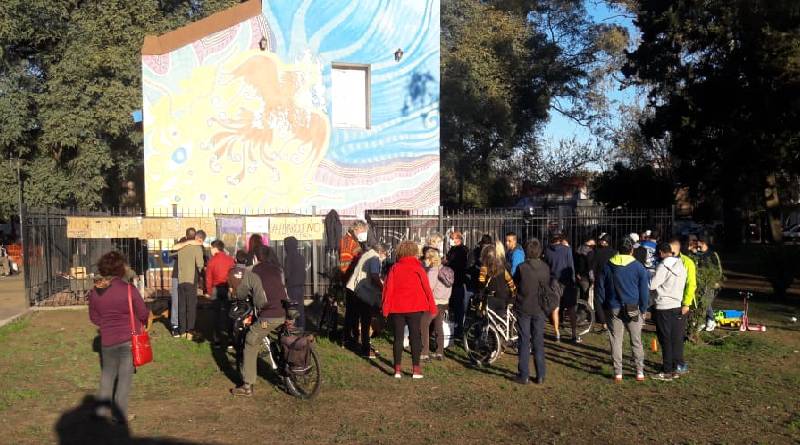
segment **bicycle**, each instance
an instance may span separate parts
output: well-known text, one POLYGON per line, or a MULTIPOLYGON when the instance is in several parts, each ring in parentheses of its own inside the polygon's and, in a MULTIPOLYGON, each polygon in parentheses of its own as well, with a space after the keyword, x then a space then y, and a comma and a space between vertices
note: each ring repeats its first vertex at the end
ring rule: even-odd
POLYGON ((499 315, 487 306, 486 298, 483 298, 476 311, 477 318, 468 323, 463 335, 463 344, 468 356, 477 366, 490 365, 500 357, 506 349, 516 349, 518 337, 517 326, 517 320, 510 306, 507 307, 505 318, 499 315))
POLYGON ((276 372, 281 379, 288 393, 301 399, 312 399, 319 393, 321 385, 321 375, 320 362, 312 339, 308 347, 308 355, 305 366, 293 366, 287 359, 288 355, 281 340, 288 336, 310 336, 304 332, 298 332, 294 330, 294 320, 288 320, 276 330, 276 340, 272 341, 269 335, 264 338, 259 356, 268 358, 272 370, 276 372))
POLYGON ((337 270, 330 273, 319 272, 319 275, 329 280, 330 284, 326 292, 319 298, 322 303, 322 307, 319 322, 317 327, 320 334, 327 336, 330 340, 335 341, 338 333, 339 307, 345 300, 345 288, 341 280, 337 270))
MULTIPOLYGON (((593 289, 590 288, 589 292, 589 301, 578 298, 575 311, 577 322, 577 333, 579 337, 585 335, 590 332, 595 321, 595 315, 593 305, 591 302, 593 301, 593 289)), ((566 309, 562 308, 560 310, 560 325, 562 330, 566 330, 571 328, 569 317, 567 316, 566 309)))

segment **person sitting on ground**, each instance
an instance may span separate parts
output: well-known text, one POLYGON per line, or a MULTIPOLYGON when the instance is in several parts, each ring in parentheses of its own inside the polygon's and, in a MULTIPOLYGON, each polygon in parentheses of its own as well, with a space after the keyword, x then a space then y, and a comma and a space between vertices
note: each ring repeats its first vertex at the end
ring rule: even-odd
POLYGON ((394 342, 393 353, 395 378, 402 378, 402 361, 404 330, 407 326, 412 356, 412 378, 417 379, 423 378, 420 364, 421 346, 421 322, 424 311, 433 315, 437 314, 436 304, 425 272, 418 258, 420 250, 414 241, 404 241, 397 247, 397 260, 388 273, 383 293, 383 315, 390 318, 394 333, 394 342))
POLYGON ((636 381, 644 381, 644 354, 641 339, 641 332, 644 320, 643 315, 649 306, 649 277, 643 265, 632 256, 633 248, 633 242, 630 238, 626 237, 619 243, 618 252, 604 267, 602 276, 597 285, 598 295, 601 305, 607 312, 607 319, 614 371, 614 381, 618 383, 622 381, 623 355, 622 347, 624 330, 628 330, 636 371, 636 381))
POLYGON ((529 384, 529 365, 531 350, 533 349, 534 361, 536 376, 534 381, 538 384, 544 384, 546 369, 544 351, 544 331, 547 314, 545 314, 542 293, 549 287, 551 273, 549 267, 541 258, 542 254, 542 245, 538 239, 534 238, 528 241, 525 247, 527 259, 519 268, 518 273, 519 288, 514 306, 517 316, 519 331, 519 351, 518 374, 515 382, 521 384, 529 384))
POLYGON ((224 347, 232 345, 232 324, 228 314, 230 310, 230 305, 228 279, 229 272, 235 266, 234 259, 226 253, 224 243, 220 240, 216 240, 211 243, 211 252, 212 256, 207 265, 206 269, 205 278, 206 294, 210 296, 215 303, 216 309, 216 318, 213 347, 224 347))
POLYGON ((95 287, 88 293, 89 316, 91 321, 99 327, 101 347, 101 373, 100 386, 97 399, 104 404, 96 414, 104 418, 109 418, 113 413, 110 407, 116 406, 121 416, 117 421, 124 423, 128 421, 128 401, 134 370, 131 346, 131 312, 129 308, 133 307, 133 318, 139 333, 147 323, 149 312, 137 289, 122 280, 126 265, 123 257, 119 252, 113 251, 103 255, 98 262, 97 269, 101 278, 95 281, 95 287))
POLYGON ((574 262, 572 252, 568 246, 564 245, 565 237, 563 233, 556 233, 552 238, 551 243, 545 251, 545 260, 549 266, 552 280, 560 289, 560 303, 551 314, 557 343, 560 341, 560 325, 559 315, 561 308, 565 309, 566 313, 570 320, 573 342, 580 344, 581 340, 577 333, 577 319, 576 310, 578 293, 575 282, 574 262))
POLYGON ((443 360, 444 342, 444 325, 443 318, 447 310, 452 291, 453 291, 454 281, 448 284, 441 279, 439 275, 443 267, 441 257, 437 249, 430 249, 425 253, 424 265, 426 269, 428 280, 433 294, 437 309, 437 314, 434 316, 427 312, 423 314, 421 329, 422 346, 421 359, 425 361, 430 359, 430 328, 433 323, 436 338, 436 353, 432 355, 435 360, 443 360))
POLYGON ((265 337, 284 323, 286 319, 286 312, 282 303, 288 299, 283 282, 283 272, 280 266, 277 256, 272 248, 268 246, 258 246, 255 252, 255 263, 251 274, 245 274, 237 289, 237 298, 246 299, 251 296, 255 313, 256 321, 251 325, 246 335, 242 371, 242 384, 230 390, 234 396, 251 396, 257 376, 257 358, 265 337))
POLYGON ((687 272, 681 260, 673 255, 671 245, 667 243, 661 243, 658 248, 661 261, 650 284, 650 289, 656 291, 656 296, 654 300, 654 316, 658 340, 661 345, 662 355, 662 371, 652 378, 668 382, 679 375, 676 372, 677 364, 683 361, 683 339, 686 330, 685 323, 685 315, 681 314, 681 307, 687 272))
POLYGON ((362 356, 369 359, 377 359, 376 352, 371 348, 370 335, 370 329, 373 319, 380 316, 380 310, 382 301, 383 283, 381 276, 382 267, 387 255, 388 247, 381 243, 373 242, 365 252, 361 254, 350 278, 347 283, 346 288, 353 292, 356 297, 355 307, 357 311, 361 340, 360 344, 362 356))

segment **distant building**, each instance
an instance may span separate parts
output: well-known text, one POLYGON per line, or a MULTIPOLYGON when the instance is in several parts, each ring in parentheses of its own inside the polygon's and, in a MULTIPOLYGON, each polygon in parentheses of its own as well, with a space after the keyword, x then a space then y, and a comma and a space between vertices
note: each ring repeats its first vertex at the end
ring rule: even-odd
POLYGON ((526 183, 522 185, 521 196, 514 207, 523 208, 574 207, 589 205, 594 205, 594 203, 589 197, 589 178, 586 176, 572 176, 574 177, 565 178, 549 184, 540 184, 526 183))

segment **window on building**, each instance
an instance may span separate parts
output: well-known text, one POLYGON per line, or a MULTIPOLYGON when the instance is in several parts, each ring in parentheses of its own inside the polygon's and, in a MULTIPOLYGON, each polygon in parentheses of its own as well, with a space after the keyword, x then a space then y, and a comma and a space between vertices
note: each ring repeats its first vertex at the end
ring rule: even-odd
POLYGON ((371 97, 370 78, 370 66, 366 65, 335 63, 332 67, 332 122, 334 127, 343 128, 370 129, 370 101, 371 97))

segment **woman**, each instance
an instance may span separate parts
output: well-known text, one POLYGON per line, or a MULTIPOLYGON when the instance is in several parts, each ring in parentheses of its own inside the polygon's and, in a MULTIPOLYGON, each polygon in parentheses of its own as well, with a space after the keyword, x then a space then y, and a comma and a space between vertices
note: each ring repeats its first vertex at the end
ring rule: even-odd
POLYGON ((422 347, 421 360, 429 360, 430 332, 431 321, 433 323, 437 341, 437 349, 433 357, 438 360, 443 360, 444 337, 443 322, 444 313, 447 309, 452 290, 452 285, 449 287, 439 279, 439 273, 443 266, 438 250, 429 248, 425 255, 424 263, 426 268, 429 284, 431 288, 438 313, 434 316, 429 313, 423 313, 421 331, 422 347))
POLYGON ((497 241, 494 246, 488 246, 483 249, 481 256, 481 261, 482 265, 479 281, 487 294, 487 304, 489 308, 499 316, 505 316, 507 308, 516 294, 516 286, 510 273, 508 272, 505 257, 505 250, 502 243, 497 241))
POLYGON ((394 360, 395 378, 401 378, 401 362, 403 349, 404 327, 408 327, 412 355, 413 379, 419 379, 423 378, 420 366, 421 344, 421 322, 423 313, 427 312, 434 316, 438 313, 427 276, 418 258, 419 250, 417 244, 411 241, 404 241, 398 246, 397 255, 397 260, 390 270, 383 290, 383 315, 390 318, 394 329, 394 360))
POLYGON ((128 400, 134 369, 131 350, 131 323, 128 299, 130 294, 137 333, 146 324, 149 312, 137 289, 121 280, 126 270, 125 260, 119 252, 113 251, 101 256, 97 266, 101 278, 95 282, 95 286, 88 296, 90 320, 99 327, 101 343, 101 378, 98 399, 101 405, 95 413, 99 416, 125 423, 131 418, 127 414, 128 400))
POLYGON ((248 249, 247 251, 248 255, 248 259, 247 266, 253 266, 255 263, 255 252, 260 246, 264 246, 264 242, 262 236, 259 234, 254 234, 249 238, 248 245, 248 249))

